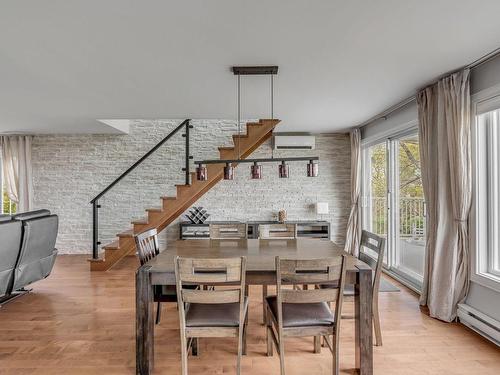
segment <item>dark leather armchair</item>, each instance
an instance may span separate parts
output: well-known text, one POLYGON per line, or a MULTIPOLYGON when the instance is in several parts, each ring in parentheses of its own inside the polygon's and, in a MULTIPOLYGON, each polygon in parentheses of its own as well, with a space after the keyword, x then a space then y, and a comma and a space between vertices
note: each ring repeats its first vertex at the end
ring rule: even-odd
POLYGON ((53 267, 57 253, 55 246, 58 229, 58 219, 57 215, 51 215, 49 210, 41 210, 15 215, 13 218, 22 222, 23 236, 19 259, 16 266, 14 278, 13 290, 17 290, 37 281, 47 277, 50 273, 53 267))
POLYGON ((57 253, 55 246, 58 229, 58 215, 53 215, 46 209, 18 214, 13 216, 5 215, 0 215, 0 302, 7 300, 19 294, 20 290, 32 283, 47 277, 51 273, 57 253))
POLYGON ((0 298, 11 292, 13 282, 14 272, 20 249, 21 243, 21 222, 12 220, 11 215, 0 215, 0 294, 0 298))

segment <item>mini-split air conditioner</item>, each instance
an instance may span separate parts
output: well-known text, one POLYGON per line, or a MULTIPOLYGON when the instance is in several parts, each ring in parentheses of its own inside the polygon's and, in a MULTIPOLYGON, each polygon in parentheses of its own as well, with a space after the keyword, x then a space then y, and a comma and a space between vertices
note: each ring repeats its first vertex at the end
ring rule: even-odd
POLYGON ((311 150, 315 149, 315 136, 309 135, 275 135, 274 137, 273 146, 274 150, 311 150))

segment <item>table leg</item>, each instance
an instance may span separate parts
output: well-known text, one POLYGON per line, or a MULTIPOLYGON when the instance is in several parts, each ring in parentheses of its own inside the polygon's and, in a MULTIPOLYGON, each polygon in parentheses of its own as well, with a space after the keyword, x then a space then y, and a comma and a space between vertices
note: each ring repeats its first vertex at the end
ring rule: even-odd
POLYGON ((150 271, 151 266, 141 266, 136 273, 136 375, 149 375, 153 373, 154 359, 154 345, 153 290, 151 283, 150 271))
POLYGON ((372 331, 372 270, 367 266, 358 266, 359 271, 357 274, 357 282, 355 286, 355 349, 356 367, 361 375, 373 375, 373 362, 372 331))

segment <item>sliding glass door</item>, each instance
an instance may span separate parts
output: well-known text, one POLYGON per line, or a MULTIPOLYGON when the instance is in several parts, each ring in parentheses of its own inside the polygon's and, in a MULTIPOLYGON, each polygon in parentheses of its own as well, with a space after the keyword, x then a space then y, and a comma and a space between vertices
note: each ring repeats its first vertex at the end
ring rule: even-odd
POLYGON ((386 255, 384 264, 385 268, 413 286, 419 288, 422 282, 426 231, 425 222, 425 205, 422 186, 418 134, 413 130, 364 147, 363 154, 362 218, 363 228, 386 238, 386 255))
POLYGON ((402 137, 391 140, 394 152, 394 176, 393 180, 394 202, 393 219, 395 223, 393 250, 393 258, 392 269, 411 281, 418 285, 422 283, 424 262, 425 240, 425 206, 421 176, 418 134, 413 133, 402 137))

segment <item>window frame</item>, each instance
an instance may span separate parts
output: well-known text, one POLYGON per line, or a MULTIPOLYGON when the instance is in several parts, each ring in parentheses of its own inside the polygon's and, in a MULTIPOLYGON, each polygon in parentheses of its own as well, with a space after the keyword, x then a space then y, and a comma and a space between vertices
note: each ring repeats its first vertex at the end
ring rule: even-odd
POLYGON ((366 191, 370 181, 367 169, 366 161, 370 157, 369 152, 370 148, 377 145, 385 144, 387 155, 386 161, 387 195, 387 230, 386 253, 384 258, 383 271, 387 273, 417 293, 421 293, 423 282, 423 275, 414 274, 402 272, 400 266, 398 270, 400 251, 397 255, 395 249, 398 246, 396 233, 399 229, 399 215, 392 214, 398 208, 397 195, 395 192, 398 188, 396 182, 397 160, 395 148, 400 139, 413 134, 418 133, 418 118, 410 121, 379 133, 379 134, 363 139, 361 143, 362 160, 361 163, 362 177, 361 192, 360 196, 361 200, 361 225, 363 228, 367 221, 372 219, 367 217, 367 200, 368 195, 366 191))
MULTIPOLYGON (((500 255, 493 250, 500 245, 500 235, 496 227, 500 219, 500 165, 497 164, 499 155, 498 148, 500 144, 495 147, 491 143, 495 141, 489 132, 489 126, 480 123, 480 116, 496 109, 500 111, 500 84, 482 91, 472 96, 471 117, 472 183, 472 201, 469 225, 470 233, 471 265, 471 281, 494 290, 500 292, 500 270, 494 269, 493 264, 499 265, 498 259, 500 255), (493 211, 487 207, 493 206, 497 208, 493 211), (496 235, 490 236, 491 232, 496 230, 496 235), (493 193, 493 202, 488 201, 493 193)), ((500 142, 500 136, 496 141, 500 142)), ((495 132, 500 132, 499 128, 495 132)))

